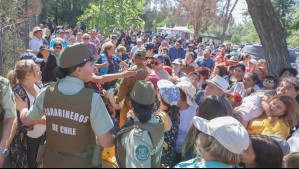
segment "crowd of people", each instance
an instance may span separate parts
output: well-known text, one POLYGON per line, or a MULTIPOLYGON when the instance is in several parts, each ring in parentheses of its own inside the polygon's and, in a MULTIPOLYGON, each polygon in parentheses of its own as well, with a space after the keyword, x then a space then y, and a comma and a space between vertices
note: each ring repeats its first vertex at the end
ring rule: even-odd
POLYGON ((250 54, 242 52, 242 45, 232 44, 217 44, 210 40, 204 43, 195 38, 191 40, 169 38, 165 35, 148 36, 145 32, 128 30, 118 35, 103 36, 95 30, 84 32, 78 23, 74 30, 58 26, 53 34, 48 28, 35 27, 32 32, 33 36, 29 43, 29 49, 21 55, 14 69, 10 71, 6 79, 1 76, 1 104, 0 108, 3 121, 0 146, 0 164, 10 168, 65 167, 101 167, 104 160, 115 166, 127 168, 157 168, 161 167, 180 168, 209 168, 236 167, 244 168, 259 167, 264 168, 299 167, 299 84, 298 71, 291 67, 282 69, 278 76, 269 74, 265 59, 253 60, 250 54))

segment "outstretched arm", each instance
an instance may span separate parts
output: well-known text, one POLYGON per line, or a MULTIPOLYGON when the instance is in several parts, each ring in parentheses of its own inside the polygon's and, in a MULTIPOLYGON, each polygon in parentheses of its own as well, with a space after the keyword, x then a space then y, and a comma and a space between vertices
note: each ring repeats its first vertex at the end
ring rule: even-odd
POLYGON ((124 78, 134 76, 136 75, 136 71, 124 71, 124 72, 113 74, 107 74, 102 76, 98 76, 94 75, 92 78, 92 81, 98 83, 103 83, 112 81, 120 78, 124 78))

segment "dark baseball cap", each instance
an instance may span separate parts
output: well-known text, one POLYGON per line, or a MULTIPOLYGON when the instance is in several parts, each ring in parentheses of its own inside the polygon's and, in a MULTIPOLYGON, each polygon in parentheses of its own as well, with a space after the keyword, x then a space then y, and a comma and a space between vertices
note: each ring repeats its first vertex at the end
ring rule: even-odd
POLYGON ((45 50, 46 50, 50 51, 49 46, 45 45, 43 45, 40 47, 40 51, 45 50))
POLYGON ((176 44, 178 44, 182 45, 182 40, 178 40, 177 39, 176 44))
POLYGON ((32 53, 28 53, 30 52, 26 53, 23 53, 19 58, 19 60, 31 60, 29 59, 33 60, 36 64, 41 64, 44 60, 40 58, 36 58, 38 57, 32 53))
POLYGON ((149 42, 148 42, 144 44, 145 49, 148 50, 156 48, 155 47, 153 43, 149 42))
POLYGON ((162 62, 166 61, 165 60, 165 57, 161 54, 156 54, 152 57, 158 59, 162 62))

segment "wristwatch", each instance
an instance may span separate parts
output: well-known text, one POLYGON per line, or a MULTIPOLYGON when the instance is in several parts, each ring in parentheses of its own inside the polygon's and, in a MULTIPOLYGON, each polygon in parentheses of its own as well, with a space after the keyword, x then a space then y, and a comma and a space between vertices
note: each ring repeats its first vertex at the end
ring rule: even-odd
POLYGON ((9 153, 10 152, 6 149, 2 147, 0 147, 0 151, 3 155, 4 157, 8 157, 9 153))

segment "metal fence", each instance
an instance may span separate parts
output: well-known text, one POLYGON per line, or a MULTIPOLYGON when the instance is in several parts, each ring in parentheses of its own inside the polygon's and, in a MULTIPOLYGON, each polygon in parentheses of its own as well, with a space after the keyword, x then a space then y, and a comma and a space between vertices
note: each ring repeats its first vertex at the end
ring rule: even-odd
POLYGON ((9 71, 14 69, 14 66, 20 55, 25 52, 29 45, 29 39, 30 41, 29 34, 31 30, 32 32, 33 27, 37 26, 39 23, 39 15, 37 15, 33 18, 31 18, 31 21, 25 21, 8 26, 0 25, 0 60, 2 55, 2 66, 0 62, 1 69, 0 71, 0 75, 5 76, 6 76, 9 71))

